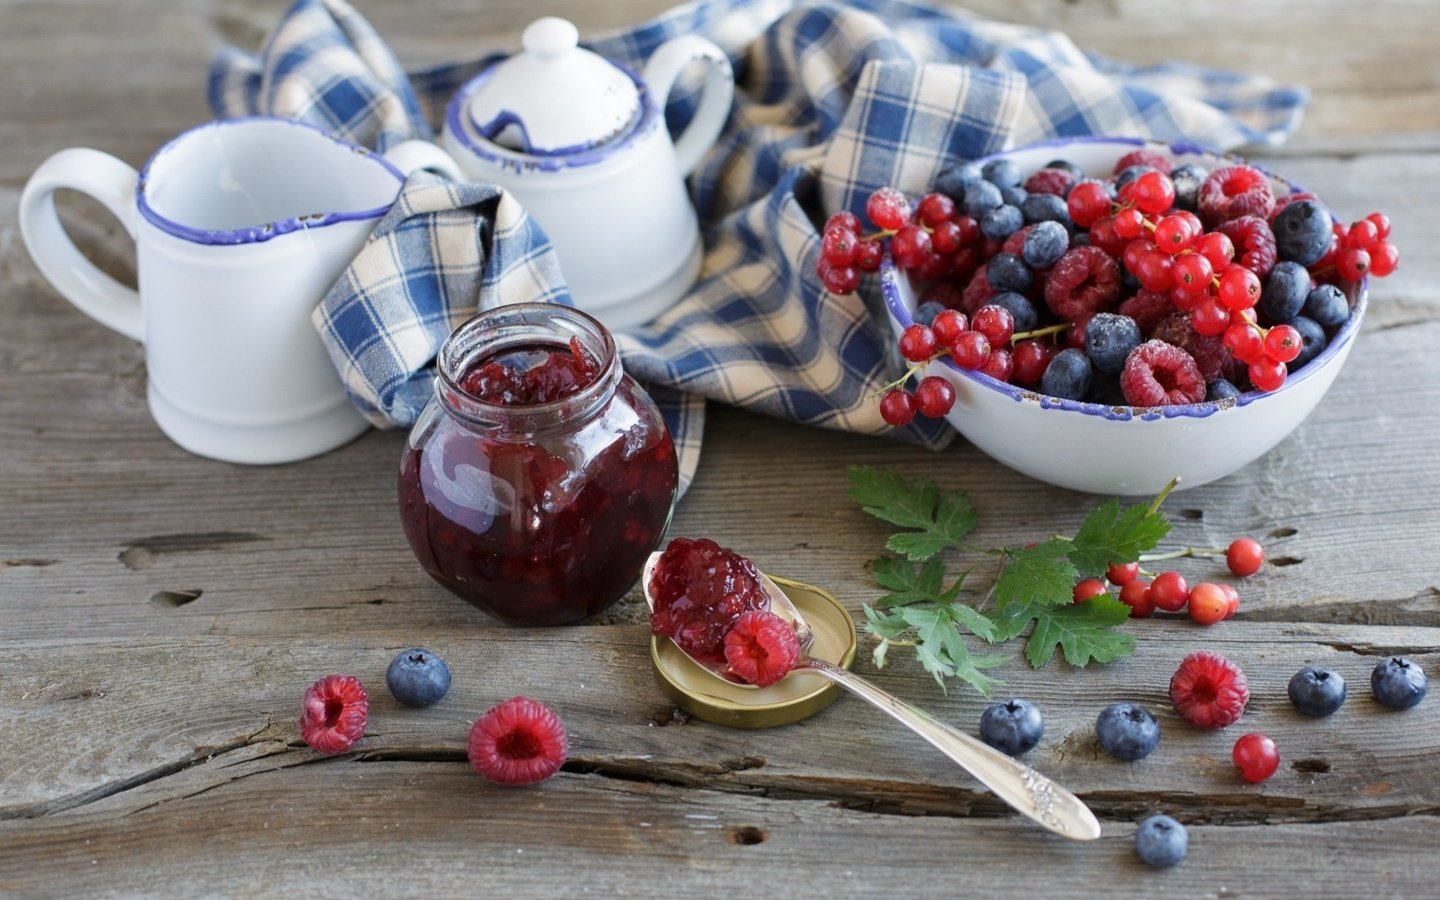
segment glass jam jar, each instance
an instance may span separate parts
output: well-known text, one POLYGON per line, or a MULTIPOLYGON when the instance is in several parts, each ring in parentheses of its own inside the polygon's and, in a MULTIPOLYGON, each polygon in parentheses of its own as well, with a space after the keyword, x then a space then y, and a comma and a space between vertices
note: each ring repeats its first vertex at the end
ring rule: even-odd
POLYGON ((647 557, 660 543, 672 512, 678 476, 676 452, 669 431, 649 395, 622 370, 612 336, 596 319, 573 308, 550 304, 514 304, 484 312, 456 328, 439 351, 434 395, 411 431, 400 465, 398 496, 404 531, 417 560, 435 580, 477 607, 513 625, 567 624, 604 610, 626 593, 639 577, 647 557))

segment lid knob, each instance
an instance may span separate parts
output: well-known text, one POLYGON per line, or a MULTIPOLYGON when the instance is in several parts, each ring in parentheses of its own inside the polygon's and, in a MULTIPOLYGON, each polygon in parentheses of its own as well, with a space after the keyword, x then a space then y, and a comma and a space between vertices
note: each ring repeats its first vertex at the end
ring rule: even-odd
POLYGON ((568 21, 557 17, 543 17, 532 22, 522 33, 522 46, 526 52, 548 61, 578 47, 579 32, 575 25, 568 21))

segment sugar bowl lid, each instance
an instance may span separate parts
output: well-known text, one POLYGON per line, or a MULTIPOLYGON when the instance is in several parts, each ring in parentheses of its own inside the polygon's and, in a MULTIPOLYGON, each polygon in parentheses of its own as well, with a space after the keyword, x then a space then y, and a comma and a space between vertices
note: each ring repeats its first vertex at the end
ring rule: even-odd
POLYGON ((506 148, 531 155, 557 156, 597 147, 627 132, 640 117, 643 102, 638 84, 628 72, 599 55, 578 46, 578 31, 572 23, 556 16, 534 20, 522 33, 522 52, 493 66, 472 93, 468 102, 468 115, 479 136, 506 148))

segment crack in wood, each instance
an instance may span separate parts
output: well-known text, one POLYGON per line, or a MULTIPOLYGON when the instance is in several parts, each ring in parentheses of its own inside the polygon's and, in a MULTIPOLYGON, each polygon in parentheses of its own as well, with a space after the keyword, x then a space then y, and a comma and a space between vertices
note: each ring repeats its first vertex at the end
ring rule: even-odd
POLYGON ((158 556, 220 549, 233 545, 269 540, 264 536, 250 532, 219 531, 215 532, 177 533, 145 537, 126 543, 116 558, 129 569, 133 571, 149 568, 154 565, 158 556))
POLYGON ((3 561, 3 566, 7 568, 16 567, 46 567, 58 564, 60 560, 39 558, 12 558, 3 561))
MULTIPOLYGON (((1253 622, 1301 623, 1406 627, 1440 627, 1440 588, 1431 586, 1407 598, 1385 598, 1365 600, 1341 599, 1241 612, 1238 618, 1253 622)), ((1431 646, 1417 651, 1422 653, 1433 652, 1440 647, 1431 646)))

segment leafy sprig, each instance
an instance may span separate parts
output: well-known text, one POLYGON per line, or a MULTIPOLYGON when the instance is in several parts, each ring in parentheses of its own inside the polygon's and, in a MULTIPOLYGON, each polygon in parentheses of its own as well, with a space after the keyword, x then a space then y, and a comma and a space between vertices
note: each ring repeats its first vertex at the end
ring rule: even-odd
POLYGON ((1032 667, 1041 668, 1053 658, 1057 647, 1072 666, 1109 662, 1134 652, 1135 638, 1115 629, 1129 617, 1129 608, 1109 595, 1078 604, 1072 602, 1072 587, 1081 578, 1100 575, 1111 562, 1127 562, 1156 547, 1171 527, 1158 508, 1174 483, 1151 503, 1124 507, 1114 500, 1106 501, 1089 514, 1073 537, 1056 536, 1020 547, 976 548, 965 542, 980 518, 966 493, 943 490, 923 475, 909 480, 895 472, 862 465, 850 468, 848 495, 873 516, 904 529, 890 536, 885 547, 892 553, 871 563, 875 582, 887 592, 865 608, 866 630, 879 638, 872 656, 877 667, 884 667, 891 647, 912 648, 923 668, 944 688, 953 677, 987 694, 997 681, 984 672, 1004 662, 1005 654, 972 650, 974 640, 990 646, 1016 639, 1029 630, 1023 655, 1032 667), (947 586, 947 567, 939 555, 948 549, 977 558, 947 586), (983 592, 966 585, 986 561, 993 561, 996 571, 983 592))

